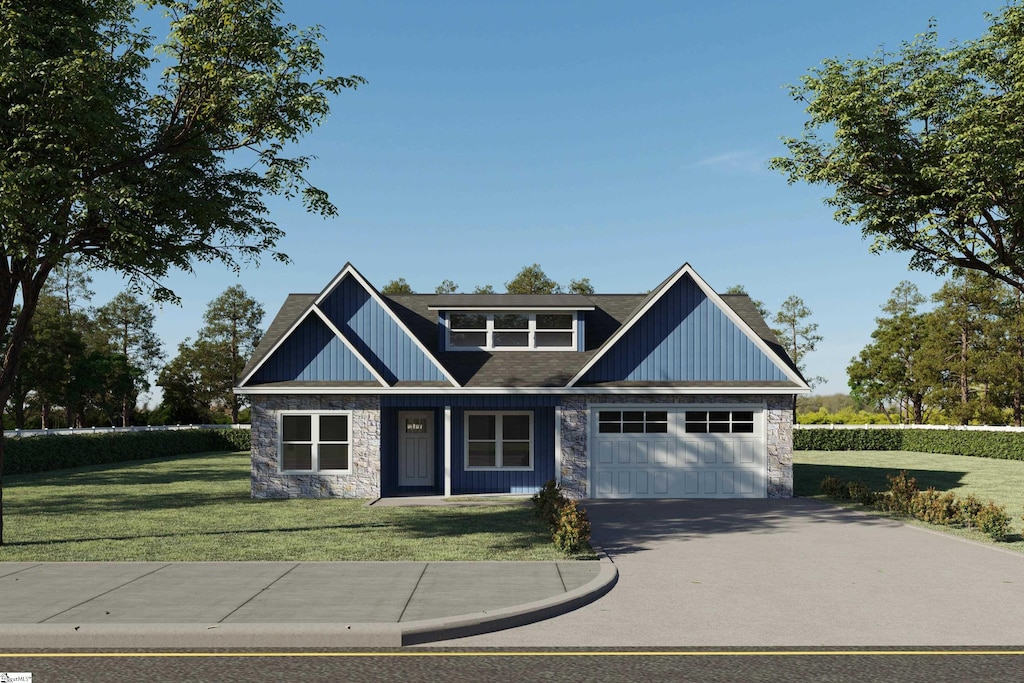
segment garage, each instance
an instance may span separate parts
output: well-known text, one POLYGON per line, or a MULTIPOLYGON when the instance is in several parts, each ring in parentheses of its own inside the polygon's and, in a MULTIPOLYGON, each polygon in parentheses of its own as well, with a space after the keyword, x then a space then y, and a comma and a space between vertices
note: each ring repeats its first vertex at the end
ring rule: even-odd
POLYGON ((590 412, 590 451, 592 455, 592 496, 596 498, 764 498, 767 494, 767 454, 763 406, 757 405, 675 405, 653 404, 628 406, 593 406, 590 412))

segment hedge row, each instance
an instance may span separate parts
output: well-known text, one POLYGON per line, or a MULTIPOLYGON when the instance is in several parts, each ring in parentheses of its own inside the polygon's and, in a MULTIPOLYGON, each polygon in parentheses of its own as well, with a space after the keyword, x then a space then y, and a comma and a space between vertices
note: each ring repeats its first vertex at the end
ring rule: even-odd
POLYGON ((1018 460, 1024 460, 1024 432, 985 431, 945 429, 938 430, 906 429, 860 429, 820 430, 794 429, 794 447, 798 450, 900 450, 1018 460))
POLYGON ((52 470, 212 451, 237 451, 250 449, 250 430, 222 429, 195 429, 190 430, 124 432, 89 434, 39 436, 4 439, 4 473, 10 475, 48 471, 52 470))

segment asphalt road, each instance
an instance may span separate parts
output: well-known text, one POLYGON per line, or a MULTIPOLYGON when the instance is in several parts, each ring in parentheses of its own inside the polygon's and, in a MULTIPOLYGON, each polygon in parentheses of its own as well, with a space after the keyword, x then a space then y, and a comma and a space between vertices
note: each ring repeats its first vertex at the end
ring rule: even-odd
POLYGON ((0 672, 31 672, 33 683, 52 681, 120 682, 151 681, 394 681, 403 683, 478 681, 601 681, 605 682, 630 681, 813 681, 827 683, 874 681, 926 681, 933 683, 972 681, 1020 681, 1024 665, 1024 650, 854 650, 754 651, 738 650, 583 650, 527 651, 417 649, 413 651, 317 651, 278 653, 252 651, 151 653, 141 651, 110 653, 35 652, 28 654, 0 653, 0 672))

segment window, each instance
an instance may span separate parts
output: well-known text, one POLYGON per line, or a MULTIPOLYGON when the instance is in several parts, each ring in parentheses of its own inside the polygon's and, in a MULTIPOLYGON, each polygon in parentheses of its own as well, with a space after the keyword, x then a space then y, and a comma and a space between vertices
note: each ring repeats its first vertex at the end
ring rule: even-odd
POLYGON ((280 421, 280 457, 279 466, 281 471, 296 472, 348 471, 350 467, 351 422, 349 413, 333 412, 329 413, 282 413, 280 421))
POLYGON ((501 469, 510 470, 531 470, 533 466, 532 430, 533 416, 532 412, 504 412, 496 413, 466 412, 466 449, 465 466, 467 470, 501 469))
POLYGON ((754 433, 754 411, 687 411, 685 418, 685 432, 690 433, 754 433))
POLYGON ((537 349, 552 350, 576 350, 576 313, 483 312, 459 313, 448 313, 448 348, 456 350, 479 349, 498 349, 521 350, 537 349))
POLYGON ((648 411, 640 410, 633 411, 627 410, 603 410, 598 412, 598 433, 668 433, 668 412, 663 410, 648 411))

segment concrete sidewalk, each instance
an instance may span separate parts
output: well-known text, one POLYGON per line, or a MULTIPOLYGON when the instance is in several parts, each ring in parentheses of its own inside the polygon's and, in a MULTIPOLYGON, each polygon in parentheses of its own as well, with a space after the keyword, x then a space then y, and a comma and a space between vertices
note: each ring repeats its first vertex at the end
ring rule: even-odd
POLYGON ((342 562, 107 563, 0 563, 0 648, 303 647, 393 647, 482 633, 522 625, 570 611, 602 596, 614 585, 618 571, 606 558, 598 562, 342 562))

